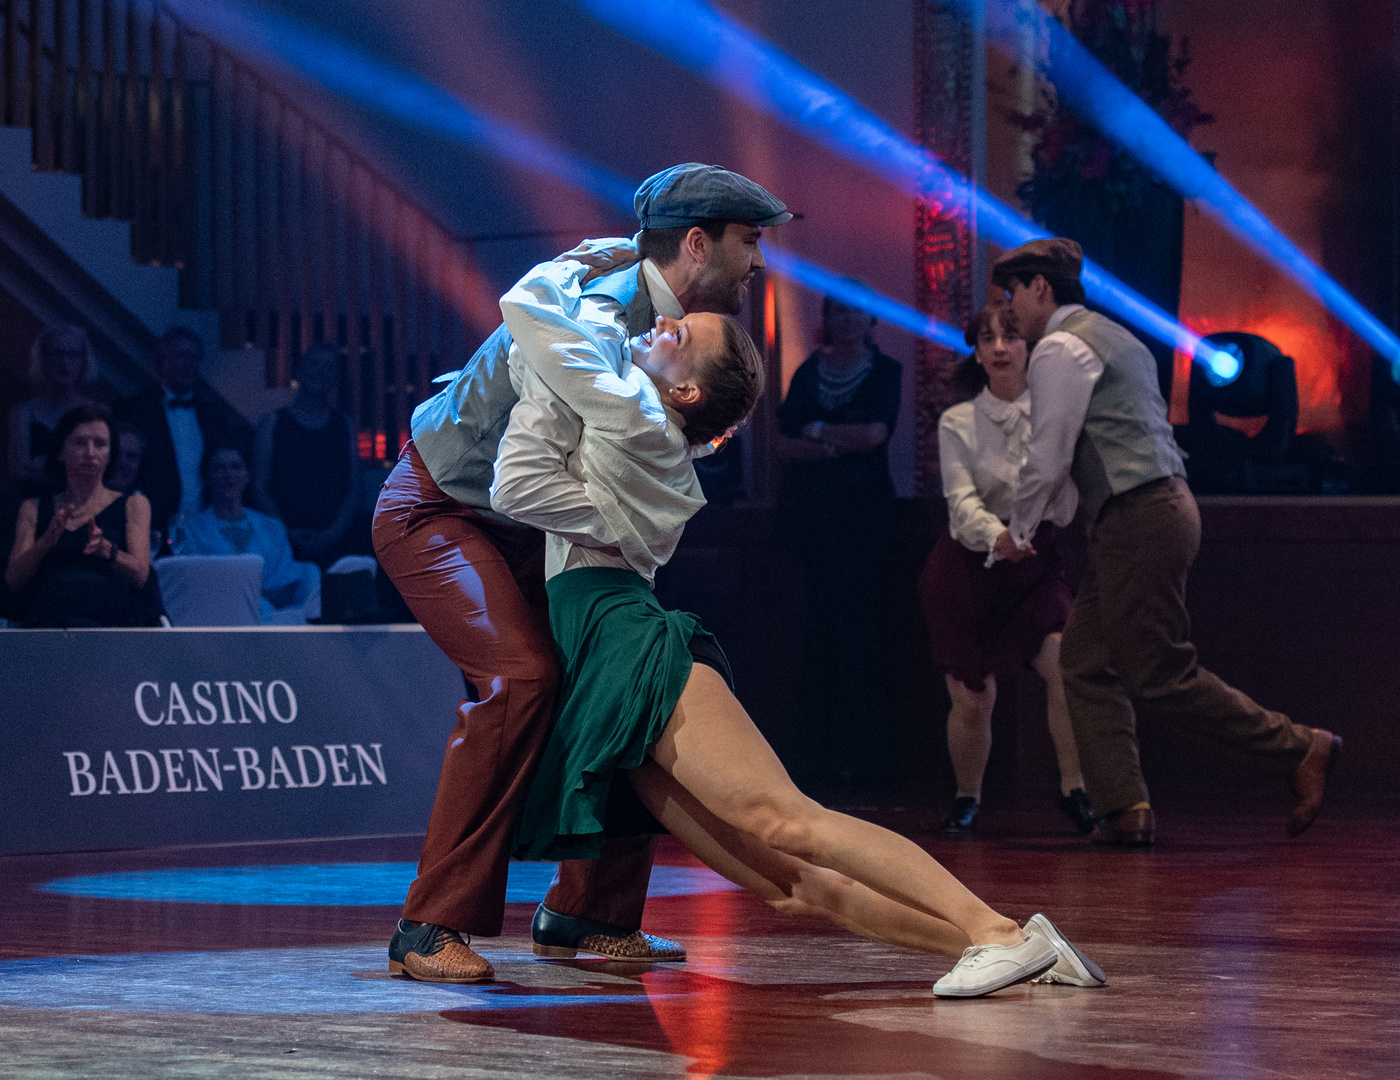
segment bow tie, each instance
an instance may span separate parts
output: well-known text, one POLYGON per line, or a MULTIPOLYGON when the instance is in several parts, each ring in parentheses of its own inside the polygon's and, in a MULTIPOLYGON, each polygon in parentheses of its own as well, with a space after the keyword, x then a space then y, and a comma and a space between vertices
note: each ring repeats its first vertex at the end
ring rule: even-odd
POLYGON ((195 401, 192 397, 181 399, 171 399, 166 402, 167 409, 195 409, 195 401))

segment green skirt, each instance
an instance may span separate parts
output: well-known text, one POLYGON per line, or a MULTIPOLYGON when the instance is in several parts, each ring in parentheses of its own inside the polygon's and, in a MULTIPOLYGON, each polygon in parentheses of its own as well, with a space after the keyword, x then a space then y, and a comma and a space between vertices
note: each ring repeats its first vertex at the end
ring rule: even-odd
POLYGON ((641 575, 619 568, 583 567, 561 573, 547 583, 551 629, 562 654, 563 679, 561 708, 526 800, 516 840, 515 857, 528 860, 596 859, 602 849, 606 808, 614 772, 641 766, 675 709, 692 671, 691 637, 706 634, 693 614, 665 610, 641 575))

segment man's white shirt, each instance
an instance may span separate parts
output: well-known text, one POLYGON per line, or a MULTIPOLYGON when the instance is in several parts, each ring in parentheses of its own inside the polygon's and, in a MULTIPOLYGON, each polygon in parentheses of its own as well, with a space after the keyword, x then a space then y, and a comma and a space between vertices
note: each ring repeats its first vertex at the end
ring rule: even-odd
POLYGON ((1087 417, 1090 399, 1104 368, 1101 360, 1082 339, 1057 329, 1073 313, 1084 310, 1083 304, 1060 305, 1048 321, 1046 331, 1032 351, 1028 364, 1028 390, 1031 398, 1029 438, 1009 521, 1010 536, 1019 549, 1026 549, 1041 520, 1050 520, 1060 526, 1068 525, 1077 506, 1077 493, 1070 475, 1076 444, 1087 417))
MULTIPOLYGON (((200 468, 205 446, 195 409, 191 407, 171 407, 171 403, 178 397, 170 391, 164 390, 164 411, 174 448, 181 485, 180 512, 189 517, 198 513, 202 505, 202 483, 200 468)), ((162 522, 153 526, 164 530, 168 523, 162 522)))

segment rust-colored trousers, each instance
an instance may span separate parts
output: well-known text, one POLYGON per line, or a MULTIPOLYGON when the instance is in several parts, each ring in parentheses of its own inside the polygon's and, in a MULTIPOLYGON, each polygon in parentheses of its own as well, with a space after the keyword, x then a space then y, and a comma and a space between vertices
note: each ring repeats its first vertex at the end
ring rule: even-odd
MULTIPOLYGON (((490 520, 440 491, 410 440, 380 493, 374 519, 373 542, 379 561, 428 635, 462 671, 478 698, 461 702, 448 744, 416 878, 406 900, 404 916, 485 937, 501 933, 509 858, 521 806, 554 717, 560 674, 549 629, 543 574, 543 535, 534 529, 490 520)), ((654 852, 655 838, 608 840, 601 859, 564 862, 545 902, 549 909, 630 929, 639 928, 654 852)))
POLYGON ((1106 815, 1150 799, 1140 766, 1136 725, 1138 718, 1170 725, 1181 735, 1219 756, 1251 770, 1288 778, 1296 771, 1310 744, 1311 732, 1282 714, 1264 708, 1198 664, 1185 602, 1186 579, 1200 544, 1200 516, 1194 499, 1184 480, 1176 477, 1155 481, 1109 499, 1092 530, 1089 545, 1090 562, 1062 635, 1061 664, 1073 728, 1088 792, 1095 810, 1106 815))

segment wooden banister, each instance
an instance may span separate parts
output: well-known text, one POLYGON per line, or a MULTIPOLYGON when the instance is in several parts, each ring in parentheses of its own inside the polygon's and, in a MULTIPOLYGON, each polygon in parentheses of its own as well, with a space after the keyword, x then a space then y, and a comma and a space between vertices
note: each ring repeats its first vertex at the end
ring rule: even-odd
POLYGON ((412 409, 431 392, 433 375, 461 366, 470 340, 462 314, 472 270, 470 251, 377 170, 258 71, 227 49, 186 26, 157 0, 0 0, 0 121, 32 129, 35 170, 68 172, 82 176, 84 214, 130 221, 133 260, 179 268, 181 305, 218 310, 224 347, 263 349, 268 385, 287 386, 296 357, 318 341, 336 344, 344 357, 341 402, 358 425, 363 456, 392 459, 406 434, 412 409))

